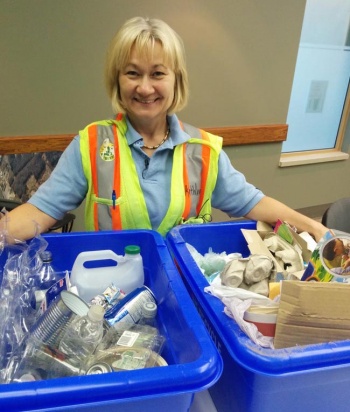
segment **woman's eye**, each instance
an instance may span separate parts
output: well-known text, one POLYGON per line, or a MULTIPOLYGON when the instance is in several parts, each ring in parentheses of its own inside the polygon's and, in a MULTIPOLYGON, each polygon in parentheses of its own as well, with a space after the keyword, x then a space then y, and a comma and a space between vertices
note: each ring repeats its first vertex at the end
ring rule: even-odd
POLYGON ((130 70, 126 72, 126 75, 130 77, 136 77, 138 76, 138 72, 137 72, 133 70, 130 70))
POLYGON ((166 75, 164 74, 166 73, 164 73, 160 71, 156 71, 158 72, 154 72, 152 75, 152 77, 157 78, 161 78, 166 75))

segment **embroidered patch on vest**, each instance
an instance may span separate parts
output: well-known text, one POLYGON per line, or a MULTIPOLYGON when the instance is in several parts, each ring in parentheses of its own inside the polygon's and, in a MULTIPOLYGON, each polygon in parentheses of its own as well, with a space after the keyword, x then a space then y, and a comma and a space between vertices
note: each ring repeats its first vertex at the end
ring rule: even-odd
POLYGON ((100 157, 105 161, 113 161, 115 157, 114 149, 114 145, 110 142, 109 138, 105 138, 107 139, 104 139, 103 143, 100 148, 99 153, 100 151, 100 157))

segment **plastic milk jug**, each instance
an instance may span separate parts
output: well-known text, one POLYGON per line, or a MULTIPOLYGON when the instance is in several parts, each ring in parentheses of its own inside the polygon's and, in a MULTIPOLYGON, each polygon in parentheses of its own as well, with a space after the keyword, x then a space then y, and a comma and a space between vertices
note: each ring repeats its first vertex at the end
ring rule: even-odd
POLYGON ((97 295, 103 293, 112 283, 126 294, 144 285, 144 273, 143 262, 139 246, 129 245, 124 248, 124 255, 118 255, 111 250, 88 251, 80 253, 77 257, 73 265, 70 278, 72 286, 76 286, 79 296, 87 302, 97 295))

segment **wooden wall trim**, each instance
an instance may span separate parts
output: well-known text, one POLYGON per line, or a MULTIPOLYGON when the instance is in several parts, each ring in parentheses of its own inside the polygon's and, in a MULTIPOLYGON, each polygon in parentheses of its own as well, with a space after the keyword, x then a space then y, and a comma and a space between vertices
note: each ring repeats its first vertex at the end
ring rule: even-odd
MULTIPOLYGON (((265 143, 272 143, 281 142, 286 140, 288 127, 286 124, 276 124, 272 125, 261 125, 205 128, 206 131, 223 137, 224 141, 224 146, 241 145, 265 143)), ((43 152, 56 151, 63 151, 76 134, 61 134, 59 135, 44 135, 22 136, 6 136, 0 137, 0 155, 43 152)))

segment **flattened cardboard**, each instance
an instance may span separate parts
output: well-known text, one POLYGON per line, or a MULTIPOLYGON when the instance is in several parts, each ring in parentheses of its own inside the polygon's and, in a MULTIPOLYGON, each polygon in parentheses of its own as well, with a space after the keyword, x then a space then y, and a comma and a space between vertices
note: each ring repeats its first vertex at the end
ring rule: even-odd
POLYGON ((334 282, 329 283, 321 282, 283 281, 281 291, 274 342, 275 349, 304 345, 320 343, 325 343, 339 340, 350 339, 350 285, 342 283, 334 282))

